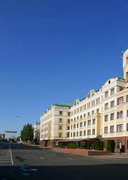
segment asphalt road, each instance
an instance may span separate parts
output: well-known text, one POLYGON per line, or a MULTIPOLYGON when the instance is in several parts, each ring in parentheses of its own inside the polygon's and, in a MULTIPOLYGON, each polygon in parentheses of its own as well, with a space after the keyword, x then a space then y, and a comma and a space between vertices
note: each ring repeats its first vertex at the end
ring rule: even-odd
POLYGON ((0 143, 0 180, 22 180, 26 179, 31 180, 109 180, 120 180, 124 180, 128 179, 128 159, 99 159, 92 157, 84 157, 54 152, 50 149, 35 147, 28 146, 16 144, 6 144, 0 143))

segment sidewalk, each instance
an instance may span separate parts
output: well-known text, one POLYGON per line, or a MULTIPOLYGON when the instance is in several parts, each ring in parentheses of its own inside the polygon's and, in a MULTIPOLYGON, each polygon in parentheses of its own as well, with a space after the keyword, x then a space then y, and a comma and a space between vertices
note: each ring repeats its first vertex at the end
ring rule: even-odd
POLYGON ((110 155, 96 156, 90 156, 92 157, 100 159, 128 159, 128 153, 120 153, 122 154, 116 153, 111 153, 110 155))

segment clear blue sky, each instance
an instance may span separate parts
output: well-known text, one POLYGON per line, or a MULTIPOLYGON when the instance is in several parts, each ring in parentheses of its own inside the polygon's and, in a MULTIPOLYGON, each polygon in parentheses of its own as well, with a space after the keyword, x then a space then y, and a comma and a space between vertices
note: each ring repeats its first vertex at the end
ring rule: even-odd
POLYGON ((41 0, 5 0, 0 2, 0 133, 2 133, 6 130, 17 130, 19 133, 25 123, 34 123, 34 120, 39 121, 42 112, 52 104, 62 102, 69 102, 73 103, 76 98, 81 99, 85 97, 90 89, 99 89, 108 78, 119 76, 122 77, 122 51, 128 48, 128 0, 41 0), (20 116, 19 118, 15 116, 20 116))

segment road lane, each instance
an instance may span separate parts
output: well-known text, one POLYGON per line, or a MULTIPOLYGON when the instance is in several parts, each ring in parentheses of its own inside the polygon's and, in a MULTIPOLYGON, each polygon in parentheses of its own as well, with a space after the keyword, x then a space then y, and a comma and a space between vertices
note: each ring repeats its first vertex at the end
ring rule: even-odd
POLYGON ((9 165, 12 164, 10 165, 14 165, 13 160, 11 148, 11 144, 5 143, 1 143, 0 146, 0 162, 1 166, 3 164, 7 165, 5 164, 9 165))
MULTIPOLYGON (((56 180, 89 180, 109 179, 111 180, 116 179, 126 179, 127 172, 128 166, 128 161, 126 160, 110 160, 96 159, 92 157, 83 157, 54 152, 51 151, 51 149, 39 148, 37 147, 27 146, 16 144, 12 144, 11 147, 12 155, 14 163, 14 165, 10 164, 11 165, 5 164, 0 164, 0 174, 2 178, 6 178, 8 180, 12 179, 15 180, 22 180, 26 179, 37 180, 51 180, 49 179, 56 180)), ((10 147, 8 146, 10 145, 2 147, 6 150, 10 147)))

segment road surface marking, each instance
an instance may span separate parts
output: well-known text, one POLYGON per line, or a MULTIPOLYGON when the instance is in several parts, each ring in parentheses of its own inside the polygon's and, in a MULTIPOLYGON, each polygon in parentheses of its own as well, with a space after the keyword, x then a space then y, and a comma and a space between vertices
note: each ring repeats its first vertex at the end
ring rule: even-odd
POLYGON ((40 157, 40 159, 45 159, 42 157, 40 157))
POLYGON ((31 174, 29 173, 24 173, 21 175, 25 176, 29 176, 31 174))
POLYGON ((34 171, 35 172, 39 169, 29 169, 29 171, 34 171))
POLYGON ((72 158, 68 158, 66 159, 73 160, 73 158, 72 158))
POLYGON ((10 151, 10 156, 12 165, 14 165, 12 154, 11 146, 11 144, 9 148, 11 149, 9 149, 10 151))

